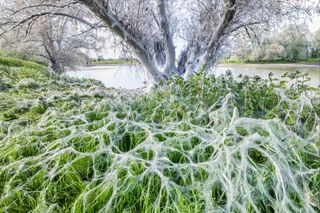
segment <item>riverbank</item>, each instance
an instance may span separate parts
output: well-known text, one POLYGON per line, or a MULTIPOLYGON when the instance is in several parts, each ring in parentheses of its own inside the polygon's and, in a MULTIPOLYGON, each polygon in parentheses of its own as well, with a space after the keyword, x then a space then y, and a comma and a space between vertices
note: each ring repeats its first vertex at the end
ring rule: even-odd
POLYGON ((218 63, 223 64, 299 64, 312 65, 316 65, 320 66, 320 58, 314 58, 312 59, 303 59, 294 61, 280 60, 269 60, 253 61, 247 60, 243 61, 239 60, 222 60, 218 63))
POLYGON ((320 72, 320 62, 319 64, 309 62, 311 63, 222 63, 218 64, 218 66, 223 67, 240 67, 255 68, 262 69, 260 68, 271 69, 283 69, 302 68, 313 68, 317 69, 318 68, 320 72))
POLYGON ((134 60, 108 60, 104 61, 96 61, 92 62, 91 66, 92 64, 93 66, 96 65, 129 65, 138 63, 134 60))
MULTIPOLYGON (((248 61, 244 62, 240 61, 221 61, 220 60, 219 65, 242 65, 240 64, 248 65, 252 64, 253 65, 287 65, 296 66, 300 65, 313 66, 319 66, 320 68, 320 57, 319 59, 305 60, 295 62, 289 61, 280 61, 274 60, 276 61, 259 61, 261 62, 253 61, 248 61)), ((89 65, 92 66, 112 65, 127 65, 138 64, 138 62, 137 61, 117 60, 111 60, 109 61, 101 61, 91 62, 93 63, 89 65)))

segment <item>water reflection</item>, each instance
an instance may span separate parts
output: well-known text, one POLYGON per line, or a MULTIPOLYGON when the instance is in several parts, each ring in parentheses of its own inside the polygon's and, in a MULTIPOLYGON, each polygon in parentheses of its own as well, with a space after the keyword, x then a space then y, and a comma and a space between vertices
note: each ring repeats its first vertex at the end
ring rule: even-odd
POLYGON ((147 78, 146 74, 140 66, 132 65, 124 65, 120 66, 96 66, 80 68, 80 69, 72 71, 68 71, 67 74, 68 76, 80 78, 85 78, 98 80, 105 84, 107 88, 108 87, 119 88, 131 89, 135 89, 140 88, 145 86, 147 78))

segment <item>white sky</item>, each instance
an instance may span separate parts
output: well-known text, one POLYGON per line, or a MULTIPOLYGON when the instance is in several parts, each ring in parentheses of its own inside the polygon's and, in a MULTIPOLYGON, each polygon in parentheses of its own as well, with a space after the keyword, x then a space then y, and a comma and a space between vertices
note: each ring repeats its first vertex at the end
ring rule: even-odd
POLYGON ((320 15, 316 16, 314 16, 314 17, 310 23, 309 25, 310 31, 314 33, 316 31, 320 29, 320 15))

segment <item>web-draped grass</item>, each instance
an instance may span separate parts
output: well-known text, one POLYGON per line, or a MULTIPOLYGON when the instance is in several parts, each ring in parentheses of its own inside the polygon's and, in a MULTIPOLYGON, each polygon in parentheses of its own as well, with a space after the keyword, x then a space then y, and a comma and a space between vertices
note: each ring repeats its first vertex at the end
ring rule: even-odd
POLYGON ((107 89, 97 82, 53 76, 44 70, 32 67, 14 67, 2 66, 0 70, 1 79, 0 98, 0 209, 6 212, 150 212, 275 212, 319 212, 320 179, 319 166, 319 119, 320 111, 319 90, 307 87, 298 83, 289 88, 274 79, 270 81, 245 77, 239 83, 229 75, 204 78, 200 75, 196 75, 186 82, 177 77, 170 81, 166 89, 156 89, 147 94, 107 89))

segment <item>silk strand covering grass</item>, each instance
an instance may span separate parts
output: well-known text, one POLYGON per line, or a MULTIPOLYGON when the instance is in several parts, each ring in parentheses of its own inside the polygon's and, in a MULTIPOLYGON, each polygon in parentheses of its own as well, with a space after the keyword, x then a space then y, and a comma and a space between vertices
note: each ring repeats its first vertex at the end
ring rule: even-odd
POLYGON ((297 72, 286 75, 283 79, 262 80, 258 78, 242 77, 240 81, 235 81, 229 73, 220 77, 196 75, 186 82, 175 76, 166 87, 157 88, 146 94, 140 91, 130 91, 107 89, 100 82, 53 76, 43 69, 1 66, 0 74, 0 212, 193 212, 320 212, 320 160, 319 156, 320 136, 320 112, 319 89, 307 87, 307 76, 297 72), (284 79, 290 79, 295 82, 290 86, 284 79))

